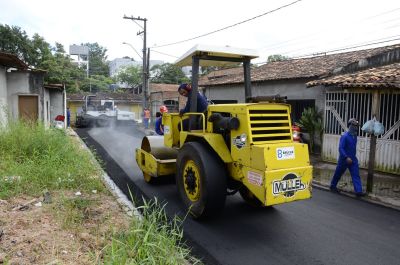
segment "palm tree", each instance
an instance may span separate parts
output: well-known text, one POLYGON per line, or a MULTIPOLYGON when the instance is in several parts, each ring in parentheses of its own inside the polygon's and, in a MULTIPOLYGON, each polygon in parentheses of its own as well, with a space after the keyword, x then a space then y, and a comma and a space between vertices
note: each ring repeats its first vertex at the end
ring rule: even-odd
POLYGON ((318 135, 322 143, 323 126, 322 117, 322 112, 318 111, 316 107, 305 108, 300 119, 296 124, 304 130, 309 133, 310 137, 309 146, 310 144, 310 151, 313 152, 314 150, 314 145, 315 135, 318 135))

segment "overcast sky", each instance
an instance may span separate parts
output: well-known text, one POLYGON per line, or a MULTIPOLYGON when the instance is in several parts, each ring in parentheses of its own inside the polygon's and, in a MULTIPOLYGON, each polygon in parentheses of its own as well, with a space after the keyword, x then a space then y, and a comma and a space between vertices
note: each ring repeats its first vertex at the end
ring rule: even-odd
POLYGON ((140 60, 132 48, 121 43, 128 42, 141 54, 144 40, 136 33, 142 30, 142 22, 134 22, 123 18, 124 15, 147 19, 147 46, 152 48, 151 59, 173 63, 179 57, 196 44, 219 45, 253 49, 259 52, 260 58, 253 62, 265 62, 270 54, 281 54, 293 57, 334 50, 363 44, 393 40, 393 41, 374 45, 383 46, 400 42, 400 0, 303 0, 296 2, 296 0, 240 0, 210 0, 192 1, 170 0, 144 0, 140 1, 130 0, 97 1, 73 0, 0 0, 0 23, 22 27, 30 37, 36 32, 53 46, 57 42, 62 43, 67 51, 70 44, 91 43, 96 42, 107 49, 108 60, 112 60, 118 57, 128 56, 140 60), (218 32, 203 37, 173 45, 160 47, 167 44, 186 40, 218 30, 218 32), (294 4, 268 14, 267 12, 292 3, 294 4))

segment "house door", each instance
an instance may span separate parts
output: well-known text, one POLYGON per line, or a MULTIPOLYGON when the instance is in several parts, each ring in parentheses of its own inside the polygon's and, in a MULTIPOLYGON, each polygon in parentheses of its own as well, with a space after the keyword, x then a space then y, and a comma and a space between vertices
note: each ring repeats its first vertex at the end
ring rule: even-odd
POLYGON ((38 118, 38 96, 19 96, 18 100, 19 112, 19 118, 24 120, 37 122, 38 118))

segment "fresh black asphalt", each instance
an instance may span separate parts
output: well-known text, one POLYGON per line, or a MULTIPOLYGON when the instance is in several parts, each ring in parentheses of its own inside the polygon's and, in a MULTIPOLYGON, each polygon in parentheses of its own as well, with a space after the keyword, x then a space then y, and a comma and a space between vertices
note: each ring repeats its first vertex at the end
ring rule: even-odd
MULTIPOLYGON (((184 223, 185 238, 196 256, 201 257, 205 264, 253 265, 264 264, 382 264, 400 264, 400 212, 395 210, 371 204, 367 202, 321 190, 313 189, 313 199, 280 205, 265 209, 257 209, 247 206, 238 195, 228 197, 224 211, 216 218, 204 221, 195 221, 189 218, 184 223)), ((156 185, 150 185, 144 182, 140 169, 136 165, 134 150, 140 145, 143 134, 134 126, 127 127, 82 129, 75 130, 103 162, 105 170, 118 186, 127 194, 129 189, 135 194, 139 203, 142 196, 147 199, 157 197, 158 201, 166 203, 167 212, 171 217, 175 214, 184 215, 180 207, 180 203, 173 179, 168 179, 156 185)))

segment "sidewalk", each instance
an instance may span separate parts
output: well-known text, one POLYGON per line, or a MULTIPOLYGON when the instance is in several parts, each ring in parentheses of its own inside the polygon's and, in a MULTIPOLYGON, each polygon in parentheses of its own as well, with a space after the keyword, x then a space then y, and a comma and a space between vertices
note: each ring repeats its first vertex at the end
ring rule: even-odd
MULTIPOLYGON (((374 203, 379 204, 399 210, 400 210, 400 176, 378 172, 374 172, 373 185, 373 191, 362 199, 374 203)), ((313 168, 313 185, 323 189, 329 190, 330 182, 336 168, 336 164, 322 161, 319 156, 311 155, 310 157, 313 168)), ((338 187, 342 194, 354 197, 354 191, 351 177, 348 170, 347 170, 339 182, 338 187)), ((360 169, 360 175, 363 187, 363 191, 366 191, 367 175, 368 173, 366 169, 360 169)))

